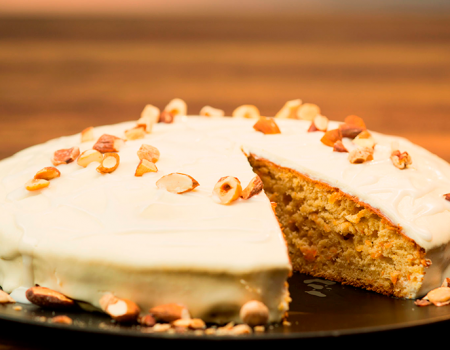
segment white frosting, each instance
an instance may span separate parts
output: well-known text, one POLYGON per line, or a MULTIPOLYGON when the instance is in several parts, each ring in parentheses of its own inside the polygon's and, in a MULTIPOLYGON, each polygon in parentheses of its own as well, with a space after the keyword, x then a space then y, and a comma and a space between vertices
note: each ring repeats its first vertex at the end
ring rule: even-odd
MULTIPOLYGON (((362 164, 350 164, 347 153, 337 153, 320 142, 323 132, 308 133, 309 122, 297 120, 278 120, 282 135, 265 135, 252 129, 255 119, 188 117, 181 117, 173 124, 157 124, 144 140, 127 141, 119 153, 122 162, 114 173, 103 175, 96 172, 97 162, 83 168, 75 163, 57 166, 62 176, 52 180, 49 187, 36 192, 28 192, 23 185, 39 170, 51 165, 50 160, 54 150, 79 146, 81 151, 92 148, 94 141, 80 144, 80 134, 60 138, 30 148, 0 162, 0 282, 6 291, 36 283, 47 283, 71 296, 94 304, 106 288, 122 289, 123 280, 112 272, 115 266, 125 271, 201 271, 213 274, 224 272, 238 275, 264 271, 281 271, 277 278, 281 284, 290 270, 285 243, 267 197, 263 193, 248 200, 240 200, 228 206, 216 203, 212 197, 212 189, 219 178, 228 175, 238 177, 244 186, 255 176, 242 150, 304 174, 338 188, 379 210, 395 224, 402 226, 404 234, 429 251, 447 244, 450 238, 450 203, 443 198, 443 194, 450 192, 450 166, 438 157, 404 139, 373 133, 376 143, 373 161, 362 164), (174 172, 187 173, 201 184, 194 191, 179 195, 157 189, 155 182, 162 176, 174 172), (157 147, 161 154, 157 172, 135 178, 134 173, 139 160, 136 153, 143 142, 157 147), (99 265, 118 282, 113 287, 99 275, 98 282, 91 290, 85 286, 72 285, 69 277, 83 279, 99 265), (392 141, 398 141, 401 151, 406 151, 412 156, 413 166, 405 170, 396 169, 389 159, 392 141), (74 271, 76 263, 81 261, 79 271, 74 271)), ((124 131, 135 126, 135 121, 95 128, 96 138, 105 133, 124 137, 124 131)), ((438 256, 440 271, 448 265, 446 253, 438 256)), ((271 292, 280 304, 284 296, 278 286, 277 292, 271 292)), ((345 145, 350 149, 354 146, 345 138, 345 145)), ((269 288, 270 281, 264 281, 264 288, 269 288)), ((97 276, 99 268, 91 273, 97 276)))

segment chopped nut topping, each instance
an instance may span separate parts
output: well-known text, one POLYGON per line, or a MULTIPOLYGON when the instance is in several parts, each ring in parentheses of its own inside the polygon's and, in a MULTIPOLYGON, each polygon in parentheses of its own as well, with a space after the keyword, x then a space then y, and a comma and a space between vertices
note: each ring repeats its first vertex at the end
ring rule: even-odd
POLYGON ((16 301, 7 293, 2 290, 0 290, 0 304, 15 303, 16 301))
POLYGON ((103 154, 96 150, 92 149, 84 151, 80 156, 79 156, 77 161, 78 165, 79 165, 83 167, 87 167, 90 163, 95 162, 101 163, 103 160, 103 154))
POLYGON ((157 172, 158 170, 155 164, 151 162, 146 159, 142 159, 139 163, 136 169, 135 176, 139 177, 144 175, 146 173, 153 172, 157 172))
POLYGON ((160 178, 156 183, 157 187, 161 189, 165 189, 169 192, 179 194, 185 193, 191 191, 200 185, 195 179, 188 175, 181 173, 171 173, 160 178))
POLYGON ((209 117, 213 116, 217 116, 219 117, 224 116, 225 112, 223 110, 219 109, 209 106, 204 106, 200 111, 199 115, 201 116, 205 116, 209 117))
POLYGON ((85 129, 81 132, 81 142, 85 142, 92 141, 95 139, 94 136, 94 129, 92 126, 85 129))
POLYGON ((187 114, 187 104, 182 99, 176 98, 170 101, 164 109, 164 112, 168 112, 174 116, 186 116, 187 114))
POLYGON ((53 167, 46 167, 38 171, 34 177, 34 179, 39 179, 50 180, 61 176, 60 172, 57 168, 53 167))
POLYGON ((321 142, 327 146, 332 147, 334 147, 334 144, 338 141, 342 141, 342 135, 340 130, 338 129, 333 129, 325 132, 325 133, 321 139, 321 142))
POLYGON ((116 153, 105 153, 101 163, 97 168, 98 172, 103 174, 107 173, 111 173, 117 169, 120 163, 120 158, 118 154, 116 153))
POLYGON ((373 148, 374 147, 376 143, 372 136, 367 130, 364 130, 356 136, 353 140, 354 141, 352 142, 361 147, 369 148, 373 148))
POLYGON ((68 164, 72 162, 79 156, 80 152, 78 147, 71 147, 73 148, 57 150, 54 154, 52 158, 52 164, 56 166, 62 164, 68 164))
POLYGON ((253 125, 253 128, 257 131, 261 132, 264 134, 280 134, 281 132, 279 128, 274 119, 275 118, 267 117, 259 117, 258 121, 253 125))
POLYGON ((160 112, 159 108, 149 104, 147 104, 141 113, 140 119, 136 122, 138 127, 142 127, 146 133, 151 133, 154 124, 158 122, 160 117, 160 112))
POLYGON ((232 113, 232 117, 255 118, 259 118, 260 114, 259 110, 256 106, 252 105, 244 105, 237 107, 232 113))
POLYGON ((65 315, 60 315, 52 318, 51 321, 52 323, 65 324, 71 325, 73 322, 71 318, 65 315))
POLYGON ((136 127, 131 129, 129 129, 125 131, 125 135, 126 139, 130 141, 133 140, 141 139, 145 138, 146 133, 144 128, 139 126, 136 127))
POLYGON ((122 323, 126 323, 135 322, 138 318, 140 311, 140 309, 137 304, 127 299, 122 299, 115 297, 113 294, 110 293, 103 295, 99 302, 100 306, 104 312, 111 316, 115 320, 122 323))
POLYGON ((450 201, 450 193, 442 195, 444 196, 445 200, 450 201))
POLYGON ((61 309, 70 308, 74 306, 75 302, 61 293, 44 287, 36 286, 29 288, 26 292, 26 298, 32 303, 41 307, 46 307, 52 309, 61 309))
POLYGON ((364 148, 358 147, 349 153, 349 158, 348 156, 349 161, 353 164, 357 164, 362 163, 373 160, 373 148, 364 148))
POLYGON ((42 179, 32 179, 25 184, 25 188, 29 191, 36 191, 47 187, 51 184, 50 183, 48 180, 42 179))
POLYGON ((115 136, 106 134, 103 134, 97 141, 92 148, 102 153, 117 152, 118 152, 125 143, 125 140, 115 136))
POLYGON ((217 197, 221 204, 225 204, 227 205, 241 197, 242 191, 242 187, 240 182, 238 178, 230 176, 220 178, 214 187, 213 191, 213 195, 217 197))
POLYGON ((299 99, 295 99, 297 100, 291 100, 286 102, 284 106, 279 110, 275 116, 275 118, 288 119, 298 119, 298 115, 297 114, 298 110, 302 103, 303 102, 299 99))
POLYGON ((266 305, 261 302, 256 300, 252 300, 244 304, 241 308, 240 313, 240 317, 243 322, 248 325, 252 327, 263 325, 267 324, 269 317, 269 311, 266 305))
POLYGON ((301 105, 297 113, 299 119, 307 120, 312 121, 316 116, 320 114, 320 108, 315 104, 310 103, 306 103, 302 105, 301 105))
POLYGON ((346 117, 343 124, 340 125, 339 128, 341 131, 343 137, 349 138, 353 139, 354 138, 358 135, 364 130, 366 130, 366 126, 362 118, 359 117, 354 115, 349 115, 351 116, 346 117))
POLYGON ((173 123, 175 117, 174 114, 171 113, 167 111, 163 111, 160 115, 159 119, 159 123, 164 123, 168 124, 173 123))
POLYGON ((148 311, 154 316, 157 321, 166 322, 170 323, 180 319, 192 319, 188 310, 184 305, 175 303, 166 304, 155 306, 148 311))
POLYGON ((155 147, 150 145, 144 144, 143 144, 138 151, 137 154, 140 160, 145 159, 153 163, 155 163, 159 160, 160 156, 160 154, 159 150, 155 147))
POLYGON ((258 175, 256 175, 242 192, 240 197, 246 200, 260 193, 263 189, 263 183, 261 179, 258 175))
POLYGON ((339 140, 335 142, 333 146, 333 151, 336 152, 348 152, 348 151, 341 140, 339 140))
POLYGON ((442 283, 441 287, 450 287, 450 278, 447 277, 447 279, 446 277, 442 283))
POLYGON ((399 169, 405 169, 409 167, 412 163, 412 160, 409 154, 406 152, 401 153, 399 150, 395 150, 397 151, 393 151, 390 158, 395 167, 399 169))
POLYGON ((329 121, 327 117, 319 115, 317 115, 313 120, 311 123, 310 127, 308 130, 308 132, 322 131, 325 132, 327 131, 329 121))

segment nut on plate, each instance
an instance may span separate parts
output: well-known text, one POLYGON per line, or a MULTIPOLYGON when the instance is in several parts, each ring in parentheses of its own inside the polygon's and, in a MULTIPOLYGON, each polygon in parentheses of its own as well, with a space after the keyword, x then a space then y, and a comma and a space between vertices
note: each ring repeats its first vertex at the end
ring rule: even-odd
POLYGON ((2 304, 15 303, 16 301, 7 293, 2 290, 0 290, 0 304, 2 304))
POLYGON ((103 134, 97 141, 92 148, 102 153, 119 152, 119 151, 123 146, 125 144, 125 140, 122 139, 113 135, 105 134, 103 134))
POLYGON ((99 303, 102 310, 109 315, 118 322, 125 323, 129 323, 137 321, 138 317, 140 313, 140 309, 137 304, 132 301, 127 299, 119 298, 110 293, 107 293, 101 297, 99 303))
POLYGON ((166 322, 170 323, 180 319, 192 319, 188 310, 184 305, 176 303, 167 303, 169 304, 158 305, 150 309, 149 312, 154 316, 157 321, 166 322))
POLYGON ((220 178, 214 187, 213 191, 213 195, 219 200, 221 204, 225 204, 226 205, 230 204, 236 200, 239 199, 242 193, 242 187, 239 179, 235 177, 229 176, 224 177, 220 178))
POLYGON ((55 151, 51 160, 53 165, 56 166, 62 164, 68 164, 72 162, 79 156, 80 152, 79 148, 77 147, 71 147, 73 148, 66 149, 62 149, 55 151))
POLYGON ((101 163, 103 160, 103 154, 100 152, 94 149, 83 151, 77 160, 77 164, 83 167, 86 167, 93 162, 96 162, 101 163))
POLYGON ((264 134, 280 134, 281 132, 277 124, 274 119, 275 118, 269 117, 259 117, 258 121, 253 125, 253 128, 257 131, 261 132, 264 134))
POLYGON ((260 112, 258 108, 256 106, 252 105, 242 105, 238 107, 232 112, 232 117, 252 118, 259 118, 260 116, 260 112))
POLYGON ((180 173, 172 173, 162 177, 156 182, 156 186, 160 189, 164 189, 172 193, 178 194, 182 194, 191 191, 200 185, 193 177, 186 174, 180 173))
POLYGON ((266 305, 259 301, 255 300, 251 300, 244 304, 241 308, 240 313, 240 317, 243 322, 248 325, 252 327, 263 325, 267 324, 269 317, 269 311, 266 305))
POLYGON ((97 171, 102 174, 111 173, 115 171, 118 167, 120 163, 120 158, 118 154, 116 153, 105 153, 102 160, 101 164, 97 167, 97 171))
POLYGON ((242 191, 241 196, 241 198, 246 200, 260 193, 263 189, 263 183, 261 179, 257 174, 249 183, 246 188, 242 191))
POLYGON ((39 286, 35 286, 28 289, 25 294, 27 299, 32 303, 38 306, 47 308, 56 309, 64 309, 71 308, 75 306, 75 302, 71 299, 61 293, 48 288, 39 286))

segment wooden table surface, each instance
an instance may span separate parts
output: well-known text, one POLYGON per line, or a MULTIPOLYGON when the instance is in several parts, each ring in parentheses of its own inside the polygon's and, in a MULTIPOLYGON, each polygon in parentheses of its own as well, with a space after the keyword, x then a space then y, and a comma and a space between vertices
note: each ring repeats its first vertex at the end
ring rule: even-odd
MULTIPOLYGON (((102 18, 27 18, 0 18, 0 160, 24 148, 59 136, 77 133, 86 127, 137 119, 145 104, 150 103, 162 108, 171 98, 178 97, 187 101, 189 114, 196 114, 204 104, 222 108, 229 114, 240 104, 254 104, 266 115, 274 115, 287 100, 300 98, 305 102, 317 103, 330 119, 341 120, 350 113, 362 116, 371 130, 405 136, 450 162, 450 16, 370 16, 342 14, 338 16, 292 16, 288 18, 102 18)), ((47 348, 48 342, 27 339, 18 328, 2 321, 0 332, 0 349, 16 349, 47 348)))

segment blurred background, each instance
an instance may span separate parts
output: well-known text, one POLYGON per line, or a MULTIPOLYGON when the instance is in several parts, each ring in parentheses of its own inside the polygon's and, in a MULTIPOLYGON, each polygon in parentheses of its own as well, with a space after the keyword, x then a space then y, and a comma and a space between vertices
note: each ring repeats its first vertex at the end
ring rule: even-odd
POLYGON ((342 120, 351 113, 364 118, 369 129, 407 137, 450 162, 450 0, 365 0, 232 0, 224 1, 202 0, 64 0, 1 0, 0 5, 0 160, 28 146, 56 137, 77 133, 86 127, 137 119, 145 104, 150 103, 163 108, 171 98, 180 97, 188 103, 188 114, 197 114, 204 104, 223 109, 229 114, 240 104, 255 104, 263 115, 274 115, 288 99, 299 99, 319 105, 323 115, 335 120, 342 120))

